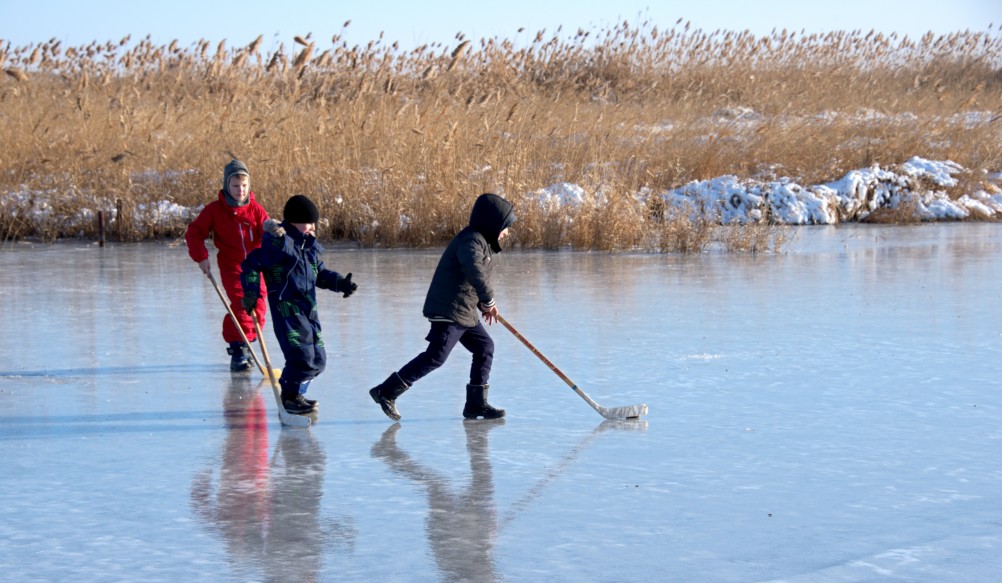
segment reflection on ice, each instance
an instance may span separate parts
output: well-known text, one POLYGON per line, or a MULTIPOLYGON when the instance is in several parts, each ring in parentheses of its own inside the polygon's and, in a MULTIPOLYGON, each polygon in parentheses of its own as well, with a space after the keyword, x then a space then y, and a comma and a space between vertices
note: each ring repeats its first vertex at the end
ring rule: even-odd
POLYGON ((414 354, 427 327, 419 308, 440 251, 332 250, 328 261, 371 283, 345 303, 319 297, 329 361, 314 389, 323 404, 315 427, 283 430, 260 372, 234 377, 217 333, 221 307, 210 286, 190 268, 185 250, 166 246, 19 246, 0 253, 0 514, 0 574, 9 581, 464 581, 908 581, 946 583, 993 580, 1002 567, 1000 436, 1002 329, 998 282, 1002 280, 1002 229, 997 223, 939 225, 804 229, 784 254, 751 256, 504 252, 496 271, 499 308, 531 341, 600 404, 650 403, 650 413, 639 421, 605 421, 501 326, 490 328, 496 347, 490 398, 509 412, 503 424, 462 421, 468 366, 462 359, 448 363, 415 392, 399 425, 391 425, 366 391, 414 354))
POLYGON ((648 421, 639 419, 606 419, 592 431, 586 434, 566 455, 519 499, 511 504, 510 508, 499 521, 502 529, 513 520, 535 500, 539 497, 549 483, 563 474, 566 470, 595 439, 602 432, 610 430, 646 431, 648 421))
POLYGON ((297 430, 280 431, 274 450, 269 446, 267 410, 261 391, 265 381, 252 386, 250 377, 237 377, 232 380, 224 398, 223 411, 227 429, 221 452, 217 460, 196 473, 191 485, 191 505, 194 513, 204 525, 224 541, 232 575, 241 580, 265 579, 271 581, 306 581, 317 580, 325 553, 350 551, 354 541, 354 526, 350 517, 327 518, 321 507, 326 469, 325 447, 309 431, 297 430))
MULTIPOLYGON (((463 484, 452 484, 448 478, 417 462, 396 444, 396 435, 401 426, 398 421, 389 427, 371 449, 372 456, 386 463, 392 471, 422 488, 427 498, 426 533, 441 581, 495 581, 499 579, 493 560, 494 544, 498 526, 498 515, 494 499, 494 485, 492 468, 488 450, 488 432, 505 424, 503 419, 478 421, 464 420, 463 425, 466 437, 466 450, 469 456, 470 479, 463 484)), ((388 547, 392 548, 396 541, 390 532, 385 538, 388 547)))

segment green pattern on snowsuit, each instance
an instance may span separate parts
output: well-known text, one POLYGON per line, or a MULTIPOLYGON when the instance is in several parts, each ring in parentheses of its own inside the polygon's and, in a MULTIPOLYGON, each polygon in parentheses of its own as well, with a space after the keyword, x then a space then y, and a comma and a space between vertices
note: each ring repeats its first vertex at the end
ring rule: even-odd
POLYGON ((259 273, 248 273, 245 279, 248 287, 244 287, 244 296, 256 300, 260 297, 260 280, 259 273))
POLYGON ((266 284, 270 285, 278 283, 285 280, 286 276, 286 271, 283 267, 279 265, 266 270, 265 275, 266 284))
POLYGON ((293 315, 297 315, 302 313, 298 306, 291 302, 285 301, 280 301, 277 305, 281 316, 287 318, 293 315))
POLYGON ((283 381, 301 383, 312 380, 326 368, 325 345, 322 338, 316 296, 316 288, 336 291, 340 274, 327 269, 320 257, 323 248, 312 237, 303 236, 294 226, 283 223, 287 234, 283 237, 275 237, 268 233, 264 235, 261 248, 252 252, 242 265, 242 282, 246 288, 260 273, 265 279, 274 332, 286 358, 282 374, 283 381))

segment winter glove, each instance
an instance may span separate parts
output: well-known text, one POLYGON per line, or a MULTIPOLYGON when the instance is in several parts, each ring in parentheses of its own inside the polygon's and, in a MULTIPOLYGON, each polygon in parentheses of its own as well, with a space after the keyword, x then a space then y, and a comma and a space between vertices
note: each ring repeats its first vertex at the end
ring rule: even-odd
POLYGON ((285 235, 285 229, 282 227, 280 222, 274 219, 270 218, 264 222, 263 227, 266 232, 277 238, 284 237, 285 235))
POLYGON ((241 299, 241 303, 245 311, 249 314, 253 314, 255 310, 257 302, 259 298, 255 296, 246 295, 241 299))
POLYGON ((352 282, 352 272, 343 277, 339 277, 334 291, 343 293, 343 297, 346 298, 353 294, 356 290, 358 286, 352 282))

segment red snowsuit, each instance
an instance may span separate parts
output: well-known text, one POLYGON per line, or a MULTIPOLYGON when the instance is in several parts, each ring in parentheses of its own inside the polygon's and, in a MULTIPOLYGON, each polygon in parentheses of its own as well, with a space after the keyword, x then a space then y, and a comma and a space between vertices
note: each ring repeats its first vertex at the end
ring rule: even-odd
MULTIPOLYGON (((240 207, 233 207, 227 204, 224 193, 220 189, 217 200, 207 204, 186 230, 185 239, 190 257, 198 264, 210 256, 204 241, 211 235, 215 246, 218 250, 217 259, 221 282, 230 301, 230 305, 249 341, 256 341, 256 334, 253 321, 241 305, 243 291, 240 280, 241 264, 249 253, 260 246, 264 221, 269 217, 261 205, 257 203, 253 192, 249 192, 249 203, 240 207)), ((225 342, 242 342, 242 337, 227 313, 223 318, 222 335, 225 342)), ((259 298, 255 310, 259 324, 263 326, 265 321, 266 303, 259 298)), ((261 298, 267 296, 263 277, 261 298)))

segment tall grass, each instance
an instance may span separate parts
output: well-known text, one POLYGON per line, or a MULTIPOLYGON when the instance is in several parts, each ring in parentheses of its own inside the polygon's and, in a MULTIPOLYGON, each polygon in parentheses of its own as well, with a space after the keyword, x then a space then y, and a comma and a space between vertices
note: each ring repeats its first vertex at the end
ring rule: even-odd
MULTIPOLYGON (((735 249, 764 247, 761 233, 719 235, 714 226, 682 216, 657 217, 633 196, 645 189, 657 191, 725 174, 750 177, 773 171, 805 181, 824 181, 872 163, 895 164, 915 155, 954 161, 972 170, 1000 169, 999 124, 1002 89, 1002 34, 991 30, 917 39, 858 31, 808 35, 780 31, 761 38, 746 32, 692 30, 680 21, 670 28, 623 23, 570 36, 541 32, 523 47, 504 39, 458 40, 456 45, 431 44, 407 52, 379 40, 351 47, 338 36, 325 41, 308 35, 266 52, 259 38, 245 47, 204 40, 187 47, 154 45, 149 38, 66 47, 57 39, 26 46, 0 45, 0 193, 57 193, 61 210, 104 208, 119 219, 110 232, 126 240, 180 236, 185 223, 126 224, 127 211, 166 200, 191 208, 213 199, 231 152, 250 165, 253 189, 270 213, 278 215, 287 196, 302 192, 317 201, 327 221, 321 237, 372 246, 421 246, 441 244, 465 224, 473 196, 489 190, 514 200, 521 220, 513 233, 516 244, 528 247, 618 250, 644 247, 670 251, 698 251, 716 239, 735 249), (560 181, 581 185, 595 196, 577 207, 551 208, 531 193, 560 181)), ((95 236, 94 224, 66 224, 25 213, 23 203, 14 211, 0 207, 0 239, 95 236)))

